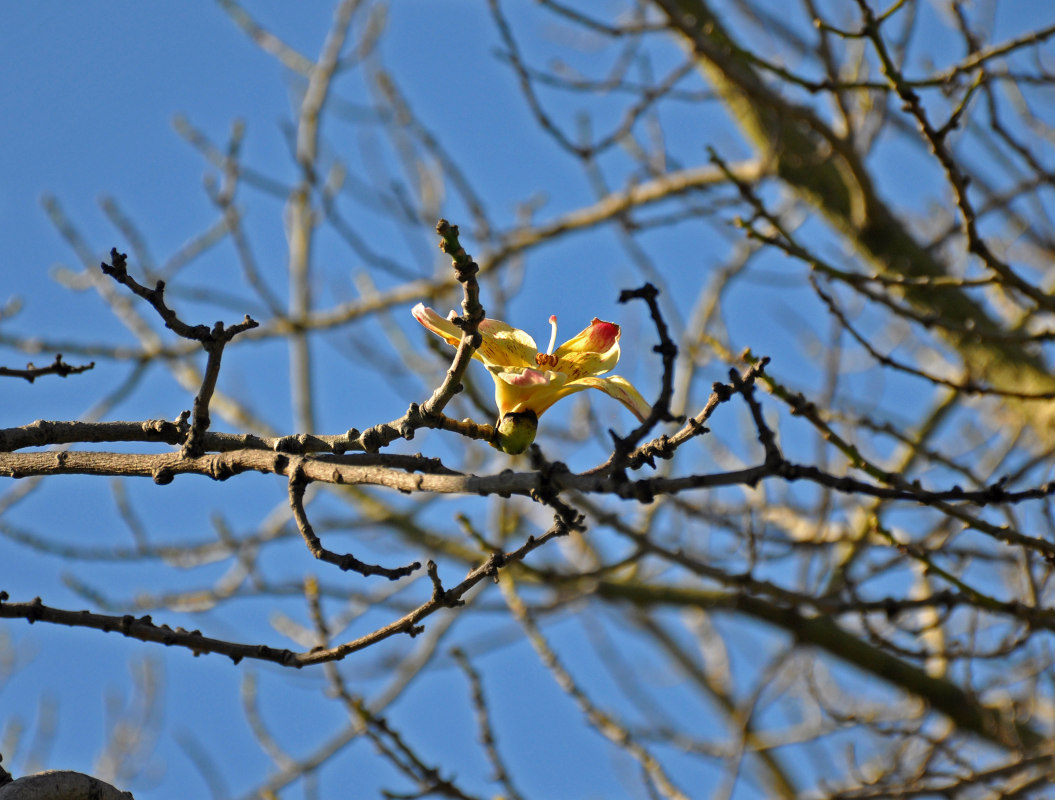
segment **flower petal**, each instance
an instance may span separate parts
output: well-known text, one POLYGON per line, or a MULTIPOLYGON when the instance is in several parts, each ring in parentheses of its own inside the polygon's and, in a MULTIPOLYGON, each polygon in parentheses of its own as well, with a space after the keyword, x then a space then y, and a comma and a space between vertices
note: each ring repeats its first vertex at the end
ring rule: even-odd
MULTIPOLYGON (((481 337, 480 347, 474 352, 473 357, 487 365, 527 367, 534 365, 534 357, 537 351, 534 340, 526 333, 498 320, 483 319, 478 327, 481 337)), ((419 302, 412 310, 413 316, 426 328, 443 338, 452 346, 458 346, 461 340, 462 332, 450 319, 443 317, 432 309, 419 302)))
POLYGON ((620 353, 619 343, 620 327, 616 324, 594 318, 589 326, 574 337, 560 346, 554 354, 559 359, 556 369, 568 375, 570 379, 575 380, 585 376, 603 374, 612 369, 618 361, 620 353))
POLYGON ((590 325, 570 340, 561 345, 558 352, 587 352, 602 353, 607 351, 618 342, 621 333, 619 325, 601 320, 595 317, 590 325))
MULTIPOLYGON (((621 331, 619 325, 594 318, 589 326, 557 349, 547 371, 536 369, 537 345, 530 335, 499 320, 485 319, 480 323, 481 344, 473 356, 486 365, 493 378, 500 422, 509 414, 534 414, 536 418, 561 398, 589 388, 597 389, 618 400, 642 421, 650 414, 651 406, 631 384, 620 376, 598 377, 614 367, 620 356, 619 340, 621 331)), ((421 324, 453 346, 460 344, 463 332, 453 323, 454 311, 447 319, 419 302, 411 312, 421 324)))
POLYGON ((616 375, 603 378, 588 376, 567 383, 560 390, 556 400, 587 388, 595 388, 618 400, 636 416, 639 421, 644 421, 651 411, 651 406, 630 382, 620 376, 616 375))
POLYGON ((509 413, 518 413, 532 411, 538 416, 561 397, 561 390, 568 378, 564 375, 553 371, 543 372, 530 368, 516 367, 487 366, 494 380, 496 389, 495 396, 500 418, 509 413))
POLYGON ((450 345, 459 346, 462 334, 461 330, 449 320, 441 316, 436 311, 419 303, 412 308, 412 314, 416 320, 429 330, 445 339, 450 345))
POLYGON ((524 331, 513 327, 502 321, 484 318, 479 327, 483 340, 478 351, 482 354, 481 360, 488 364, 529 368, 535 366, 535 356, 537 352, 537 345, 531 336, 524 331))

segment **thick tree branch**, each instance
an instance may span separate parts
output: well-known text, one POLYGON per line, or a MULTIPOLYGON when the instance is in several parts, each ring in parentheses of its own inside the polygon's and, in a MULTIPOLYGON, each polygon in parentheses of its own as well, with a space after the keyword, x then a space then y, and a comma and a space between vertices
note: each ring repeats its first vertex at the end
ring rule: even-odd
MULTIPOLYGON (((852 142, 835 134, 811 109, 790 103, 759 77, 751 61, 706 0, 655 0, 696 58, 700 69, 723 99, 733 119, 770 167, 785 183, 818 210, 885 275, 901 278, 941 279, 947 276, 946 268, 931 250, 920 244, 879 195, 852 142)), ((914 307, 959 329, 977 331, 977 336, 961 336, 942 330, 946 342, 960 353, 970 374, 993 384, 997 388, 1042 395, 1055 390, 1055 379, 1041 357, 1020 344, 988 335, 1002 332, 1004 327, 965 291, 951 287, 939 292, 904 285, 904 296, 914 307)), ((1021 418, 1047 442, 1055 428, 1055 403, 1042 407, 1013 405, 1021 418)))
POLYGON ((1055 495, 1055 481, 1019 491, 1009 491, 1003 480, 972 492, 957 486, 941 490, 928 490, 915 482, 884 486, 846 476, 833 475, 814 466, 795 463, 772 455, 758 466, 722 472, 642 479, 630 481, 601 473, 537 472, 518 473, 510 471, 488 476, 435 473, 412 473, 386 466, 363 466, 354 455, 303 458, 256 450, 236 450, 192 459, 176 454, 146 454, 79 451, 0 453, 0 476, 23 478, 44 475, 103 475, 151 478, 162 486, 181 474, 196 474, 223 481, 244 472, 272 473, 288 477, 299 468, 308 480, 337 485, 363 485, 384 486, 404 493, 425 492, 445 494, 507 495, 514 494, 538 498, 549 492, 575 491, 604 494, 647 502, 658 496, 726 486, 754 486, 765 480, 808 481, 841 493, 930 505, 958 518, 998 540, 1026 547, 1048 558, 1055 559, 1055 544, 969 516, 960 505, 1016 504, 1055 495))
POLYGON ((728 610, 744 614, 784 630, 799 642, 817 647, 921 699, 946 716, 962 729, 1004 747, 1033 749, 1047 743, 1046 737, 1028 725, 1009 718, 1005 711, 984 705, 954 683, 928 675, 924 670, 907 663, 849 633, 827 616, 806 616, 796 608, 761 600, 741 592, 717 592, 673 585, 651 585, 640 583, 599 581, 597 593, 608 600, 628 602, 643 606, 669 605, 728 610))

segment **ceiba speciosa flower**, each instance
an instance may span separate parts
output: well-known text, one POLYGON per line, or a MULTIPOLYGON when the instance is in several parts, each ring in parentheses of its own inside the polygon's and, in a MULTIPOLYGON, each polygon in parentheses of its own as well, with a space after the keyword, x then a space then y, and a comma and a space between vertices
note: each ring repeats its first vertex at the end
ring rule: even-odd
MULTIPOLYGON (((620 376, 606 375, 619 361, 620 326, 594 318, 589 326, 555 350, 556 316, 550 316, 551 336, 547 352, 541 353, 531 335, 500 320, 483 319, 478 327, 482 342, 472 356, 486 366, 495 383, 495 397, 498 408, 497 445, 509 454, 523 453, 535 438, 539 416, 561 398, 589 388, 597 389, 620 401, 643 422, 652 407, 629 382, 620 376)), ((458 346, 463 332, 451 321, 455 315, 452 310, 448 319, 420 303, 411 312, 422 325, 454 346, 458 346)))

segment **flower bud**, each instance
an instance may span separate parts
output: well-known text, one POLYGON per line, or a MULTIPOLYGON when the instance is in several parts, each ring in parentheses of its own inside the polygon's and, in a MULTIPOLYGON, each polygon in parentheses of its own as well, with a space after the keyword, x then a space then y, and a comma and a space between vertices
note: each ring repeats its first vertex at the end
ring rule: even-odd
POLYGON ((497 427, 497 442, 500 449, 509 454, 517 455, 524 452, 531 444, 535 438, 538 426, 538 418, 532 410, 524 412, 510 412, 503 415, 497 427))

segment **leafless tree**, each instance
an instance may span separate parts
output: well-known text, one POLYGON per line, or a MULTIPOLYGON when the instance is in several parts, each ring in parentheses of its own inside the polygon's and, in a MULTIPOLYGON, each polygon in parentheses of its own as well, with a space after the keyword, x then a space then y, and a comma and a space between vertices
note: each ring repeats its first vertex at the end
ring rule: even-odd
MULTIPOLYGON (((229 769, 194 736, 179 735, 200 772, 182 779, 224 797, 349 796, 325 781, 357 745, 372 753, 376 783, 395 797, 548 797, 574 777, 556 750, 573 750, 575 780, 620 781, 630 797, 1044 797, 1052 777, 1055 523, 1051 506, 1055 414, 1052 168, 1055 8, 957 0, 729 0, 658 0, 654 2, 416 5, 439 50, 490 64, 486 87, 407 67, 384 3, 342 0, 318 54, 304 54, 234 0, 217 0, 232 22, 285 69, 294 95, 289 168, 245 159, 246 127, 235 121, 226 142, 180 117, 175 129, 206 161, 213 222, 160 262, 146 243, 157 226, 106 200, 116 240, 88 242, 54 198, 46 210, 83 263, 56 274, 73 289, 94 291, 129 333, 124 341, 62 340, 19 328, 14 306, 0 320, 4 386, 26 378, 40 394, 76 384, 105 387, 61 422, 5 417, 0 434, 0 498, 0 576, 39 552, 61 557, 87 608, 0 592, 7 636, 27 622, 126 637, 180 671, 227 657, 244 672, 245 729, 271 763, 258 773, 229 769), (538 350, 535 366, 513 359, 514 329, 532 326, 516 298, 529 291, 574 297, 584 317, 620 315, 623 384, 611 382, 615 328, 592 329, 604 346, 538 350), (115 509, 105 541, 60 535, 38 509, 64 501, 72 487, 115 509), (536 181, 511 204, 475 159, 467 127, 490 155, 538 163, 536 181), (417 723, 454 705, 470 713, 443 717, 444 736, 478 741, 476 759, 452 764, 417 723), (297 712, 318 720, 309 742, 259 709, 297 684, 297 712), (530 693, 503 666, 512 652, 524 674, 547 676, 560 693, 530 693), (521 119, 490 115, 486 94, 497 83, 516 100, 521 119), (264 258, 253 237, 283 224, 288 251, 264 258), (466 14, 488 31, 471 53, 452 28, 466 14), (504 151, 510 125, 534 124, 531 152, 504 151), (158 533, 181 505, 192 528, 176 538, 158 533), (579 726, 524 746, 546 719, 579 726), (46 354, 50 365, 21 367, 17 354, 46 354)), ((157 666, 142 668, 131 700, 109 732, 94 775, 123 789, 135 788, 159 727, 157 666)), ((6 766, 37 769, 7 737, 6 766)))

